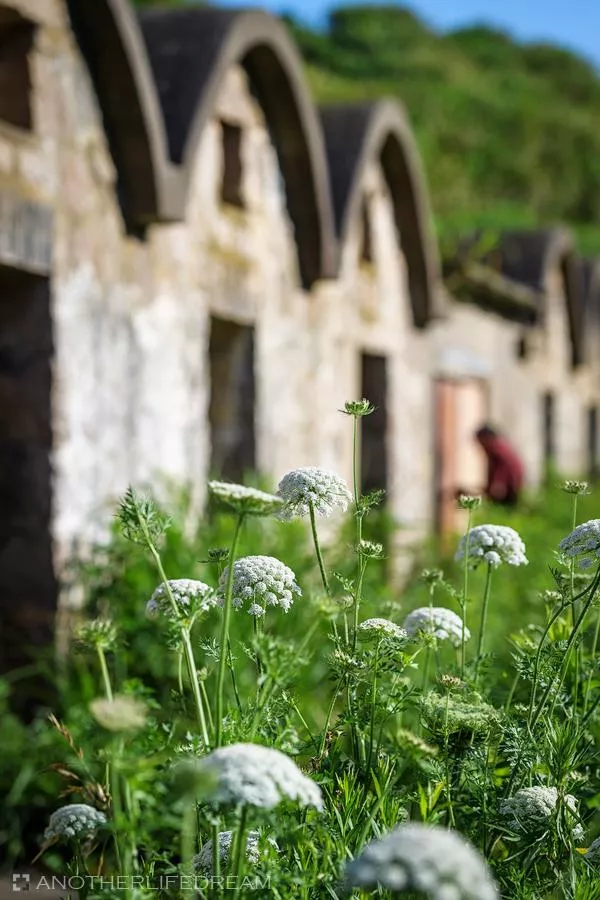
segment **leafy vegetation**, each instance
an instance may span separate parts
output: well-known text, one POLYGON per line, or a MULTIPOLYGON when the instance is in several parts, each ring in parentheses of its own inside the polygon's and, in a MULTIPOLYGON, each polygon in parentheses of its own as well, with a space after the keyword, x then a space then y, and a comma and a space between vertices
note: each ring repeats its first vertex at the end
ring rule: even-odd
MULTIPOLYGON (((0 844, 11 865, 30 860, 39 847, 47 871, 76 876, 81 900, 193 896, 189 878, 195 865, 197 898, 221 897, 218 878, 226 874, 232 895, 341 899, 346 862, 359 859, 348 872, 366 884, 373 871, 359 861, 366 845, 397 829, 398 844, 390 847, 414 890, 427 883, 429 898, 448 896, 436 891, 436 827, 462 834, 469 843, 459 866, 443 871, 463 900, 497 897, 486 872, 493 873, 502 897, 535 900, 597 900, 597 856, 589 848, 600 829, 600 680, 598 676, 600 536, 597 520, 588 521, 559 551, 559 542, 596 511, 597 502, 582 483, 553 484, 509 515, 468 500, 467 536, 444 557, 434 545, 423 553, 405 590, 393 586, 385 565, 394 537, 389 520, 377 510, 378 497, 350 493, 327 473, 321 473, 319 490, 329 506, 352 504, 336 538, 321 548, 315 498, 297 471, 280 497, 226 485, 209 487, 217 506, 192 538, 179 525, 188 518, 184 497, 173 519, 152 500, 129 491, 121 502, 113 540, 76 571, 88 590, 86 609, 71 652, 56 677, 59 702, 52 716, 24 724, 8 711, 6 689, 0 694, 3 759, 0 782, 7 798, 0 810, 0 844), (224 775, 229 803, 214 807, 215 786, 206 767, 208 751, 239 743, 253 744, 224 775), (298 809, 291 796, 271 808, 260 807, 283 759, 275 756, 263 769, 258 756, 266 746, 286 755, 296 799, 317 809, 298 809), (220 830, 234 832, 229 852, 218 861, 209 844, 220 830), (278 521, 293 495, 302 521, 278 521), (302 585, 290 611, 283 576, 302 585), (247 595, 248 555, 261 578, 247 595), (401 844, 405 821, 412 822, 410 855, 401 844), (50 815, 73 801, 86 806, 62 810, 43 835, 50 815), (143 612, 158 583, 159 587, 150 619, 143 612), (176 585, 172 578, 202 579, 203 584, 176 585), (256 852, 241 853, 249 831, 256 852), (206 603, 216 588, 219 604, 206 603), (435 615, 435 634, 426 624, 435 615)), ((346 406, 358 441, 361 418, 370 408, 363 403, 346 406)), ((379 850, 377 878, 384 886, 398 869, 385 867, 379 850)), ((380 889, 360 896, 390 896, 380 889)))

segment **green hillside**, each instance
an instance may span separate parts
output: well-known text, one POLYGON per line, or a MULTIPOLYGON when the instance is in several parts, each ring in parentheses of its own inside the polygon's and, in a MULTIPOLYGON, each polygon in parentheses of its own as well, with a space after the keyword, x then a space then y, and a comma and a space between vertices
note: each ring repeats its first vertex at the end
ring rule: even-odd
POLYGON ((568 223, 577 231, 582 252, 600 254, 600 76, 592 65, 570 52, 552 45, 518 43, 505 33, 481 25, 444 33, 434 31, 408 9, 392 5, 375 7, 340 8, 331 14, 327 33, 314 33, 291 19, 287 20, 305 58, 308 77, 318 102, 329 103, 373 99, 386 95, 398 96, 407 107, 424 161, 439 238, 453 243, 455 236, 477 225, 494 228, 568 223))

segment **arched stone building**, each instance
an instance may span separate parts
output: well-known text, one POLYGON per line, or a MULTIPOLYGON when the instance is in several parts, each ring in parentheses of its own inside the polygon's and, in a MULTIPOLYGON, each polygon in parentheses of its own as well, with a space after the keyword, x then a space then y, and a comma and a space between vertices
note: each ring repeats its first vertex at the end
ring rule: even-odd
POLYGON ((541 479, 543 458, 551 453, 564 471, 583 472, 597 450, 598 365, 589 343, 598 323, 599 271, 577 259, 568 233, 504 235, 492 258, 441 273, 421 163, 404 109, 392 101, 318 111, 308 91, 298 53, 282 24, 265 13, 196 9, 136 14, 125 0, 0 0, 0 29, 5 50, 0 66, 0 590, 5 664, 18 663, 24 634, 34 643, 50 631, 62 566, 75 547, 104 537, 117 498, 128 484, 160 486, 166 480, 191 486, 195 513, 201 513, 209 471, 235 479, 255 467, 275 481, 289 468, 313 463, 351 474, 351 428, 337 411, 346 399, 367 394, 380 411, 366 422, 362 448, 363 485, 387 487, 389 506, 407 539, 423 536, 435 522, 448 528, 440 488, 461 476, 471 426, 484 412, 507 429, 525 451, 531 484, 541 479))

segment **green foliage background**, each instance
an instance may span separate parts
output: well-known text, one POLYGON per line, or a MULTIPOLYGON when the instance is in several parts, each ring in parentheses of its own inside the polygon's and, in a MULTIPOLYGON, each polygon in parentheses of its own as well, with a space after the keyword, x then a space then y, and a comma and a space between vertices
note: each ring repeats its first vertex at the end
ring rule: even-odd
MULTIPOLYGON (((457 236, 474 227, 497 228, 546 226, 565 221, 576 230, 581 251, 590 254, 600 253, 600 228, 596 219, 600 201, 600 76, 590 63, 570 51, 548 44, 520 44, 503 32, 481 24, 444 33, 434 31, 410 9, 391 5, 367 5, 333 10, 327 31, 320 34, 286 18, 305 60, 308 78, 318 104, 349 102, 392 96, 403 100, 413 125, 430 187, 438 237, 452 244, 457 236)), ((194 5, 194 0, 134 0, 140 8, 155 5, 194 5)))

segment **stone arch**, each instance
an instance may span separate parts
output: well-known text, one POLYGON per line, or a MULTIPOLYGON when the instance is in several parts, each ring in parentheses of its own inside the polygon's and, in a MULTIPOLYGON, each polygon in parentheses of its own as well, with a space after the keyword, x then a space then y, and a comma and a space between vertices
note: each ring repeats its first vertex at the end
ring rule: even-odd
POLYGON ((340 248, 344 246, 353 225, 361 215, 365 167, 373 160, 379 160, 391 194, 396 224, 406 259, 411 303, 414 322, 417 327, 424 327, 432 317, 441 312, 440 273, 437 246, 432 232, 430 209, 426 182, 413 134, 402 106, 395 101, 385 100, 379 102, 345 106, 326 107, 320 110, 325 136, 332 190, 336 225, 340 248))
POLYGON ((66 4, 74 34, 86 63, 97 96, 110 149, 117 171, 119 199, 126 227, 131 232, 138 232, 151 222, 163 219, 176 218, 182 205, 176 169, 169 161, 166 131, 148 58, 136 18, 127 0, 67 0, 66 4))
POLYGON ((508 231, 501 234, 499 245, 501 272, 514 281, 521 282, 545 294, 548 273, 558 268, 562 278, 571 347, 571 363, 574 368, 585 362, 584 317, 584 305, 582 275, 577 259, 575 239, 571 231, 561 226, 546 230, 518 231, 508 231))
POLYGON ((187 190, 199 141, 214 104, 221 83, 231 66, 237 64, 244 68, 264 113, 276 147, 285 183, 289 214, 294 226, 300 271, 304 287, 309 288, 317 279, 334 275, 335 240, 325 150, 319 121, 303 75, 300 57, 285 28, 279 21, 260 11, 234 11, 219 9, 151 10, 140 15, 140 21, 156 83, 164 117, 171 161, 182 167, 181 175, 187 190))

